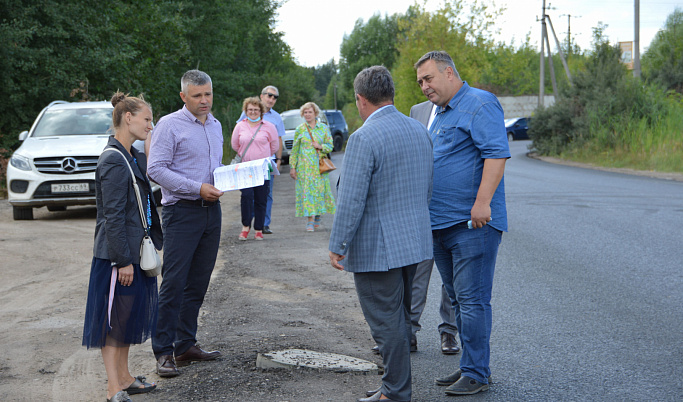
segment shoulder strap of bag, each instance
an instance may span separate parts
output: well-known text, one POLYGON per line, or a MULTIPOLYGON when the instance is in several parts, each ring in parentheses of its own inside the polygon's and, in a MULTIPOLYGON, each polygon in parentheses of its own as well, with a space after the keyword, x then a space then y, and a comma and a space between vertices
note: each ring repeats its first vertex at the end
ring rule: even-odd
POLYGON ((256 135, 259 131, 260 129, 263 125, 263 123, 261 123, 252 137, 249 143, 245 149, 242 155, 240 155, 240 157, 244 157, 244 155, 246 155, 248 149, 254 140, 256 135))
MULTIPOLYGON (((312 133, 308 124, 307 123, 303 123, 305 124, 308 131, 309 135, 311 139, 311 141, 316 141, 313 138, 312 133)), ((319 159, 320 157, 320 150, 316 149, 316 154, 317 152, 319 159)))
POLYGON ((313 138, 312 133, 308 124, 309 123, 304 123, 306 127, 310 137, 312 141, 316 141, 313 138))
POLYGON ((143 204, 141 198, 139 187, 133 170, 124 154, 116 148, 106 148, 102 153, 109 151, 114 151, 120 154, 124 159, 126 165, 129 169, 131 174, 133 185, 138 203, 138 207, 140 214, 143 227, 146 233, 148 232, 148 229, 146 217, 144 215, 144 209, 143 204))

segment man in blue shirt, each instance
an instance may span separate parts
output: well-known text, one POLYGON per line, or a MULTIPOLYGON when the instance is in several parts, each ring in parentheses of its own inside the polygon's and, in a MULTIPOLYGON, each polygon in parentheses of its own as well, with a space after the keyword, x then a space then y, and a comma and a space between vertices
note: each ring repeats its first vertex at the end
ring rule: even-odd
MULTIPOLYGON (((283 121, 279 113, 272 109, 276 102, 279 96, 279 90, 274 86, 270 85, 263 88, 260 98, 266 109, 266 111, 263 115, 263 120, 267 121, 275 125, 278 133, 279 143, 279 150, 275 153, 278 171, 281 165, 281 158, 283 147, 283 143, 282 138, 285 134, 285 129, 283 121)), ((270 180, 270 187, 267 199, 266 214, 263 231, 264 234, 271 234, 273 233, 269 226, 271 221, 271 214, 273 199, 273 186, 274 180, 270 180)), ((238 122, 246 118, 246 114, 243 111, 237 122, 238 122)))
POLYGON ((490 338, 492 322, 491 295, 496 258, 503 231, 508 231, 503 176, 506 161, 510 156, 502 108, 496 97, 491 93, 471 87, 461 79, 450 56, 444 51, 432 51, 421 57, 415 65, 417 72, 417 81, 426 97, 437 106, 437 115, 429 130, 433 142, 434 164, 434 178, 430 212, 435 261, 454 308, 462 346, 460 369, 445 377, 436 379, 437 385, 447 385, 446 395, 465 395, 487 390, 490 376, 490 338))

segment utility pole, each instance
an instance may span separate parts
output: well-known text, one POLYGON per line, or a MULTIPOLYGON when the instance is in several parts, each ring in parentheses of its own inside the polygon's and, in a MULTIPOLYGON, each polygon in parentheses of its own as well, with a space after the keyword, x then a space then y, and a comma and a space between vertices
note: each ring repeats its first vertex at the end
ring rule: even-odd
POLYGON ((639 46, 639 0, 634 0, 634 47, 633 52, 634 58, 633 73, 634 77, 639 78, 641 75, 640 57, 639 46))
POLYGON ((547 28, 546 30, 545 42, 548 50, 548 61, 550 70, 550 74, 553 91, 553 96, 554 96, 556 100, 558 95, 558 90, 555 73, 554 66, 552 58, 552 53, 550 50, 550 46, 549 39, 547 33, 547 28))
POLYGON ((547 47, 548 53, 548 60, 553 88, 553 95, 557 100, 558 91, 549 40, 546 21, 549 23, 558 49, 558 53, 562 62, 568 78, 569 85, 572 85, 572 78, 565 58, 550 18, 545 12, 547 9, 551 9, 550 5, 546 8, 546 1, 543 0, 543 11, 541 19, 542 25, 541 50, 540 53, 540 74, 539 91, 538 108, 544 107, 544 91, 545 69, 545 50, 547 47))
MULTIPOLYGON (((559 16, 561 17, 566 16, 568 17, 568 21, 567 42, 568 46, 567 50, 567 53, 570 54, 572 53, 571 36, 571 19, 572 15, 570 14, 563 14, 559 16)), ((579 18, 582 16, 576 16, 575 14, 574 18, 579 18)))
POLYGON ((539 109, 544 107, 544 90, 545 68, 545 56, 544 52, 545 42, 546 34, 547 36, 546 27, 545 16, 546 4, 545 0, 543 0, 542 17, 541 16, 542 28, 541 46, 540 57, 540 75, 539 92, 538 107, 539 109))
MULTIPOLYGON (((570 86, 572 85, 572 79, 568 65, 563 53, 561 46, 554 29, 550 16, 546 16, 555 40, 556 45, 558 49, 558 53, 563 64, 570 86)), ((552 70, 552 59, 550 63, 552 70)), ((550 50, 550 46, 548 42, 548 47, 550 50)), ((554 68, 552 72, 554 77, 554 68)))
POLYGON ((571 55, 572 50, 571 49, 571 14, 563 14, 559 16, 561 17, 566 16, 568 17, 568 22, 567 41, 567 53, 571 55))

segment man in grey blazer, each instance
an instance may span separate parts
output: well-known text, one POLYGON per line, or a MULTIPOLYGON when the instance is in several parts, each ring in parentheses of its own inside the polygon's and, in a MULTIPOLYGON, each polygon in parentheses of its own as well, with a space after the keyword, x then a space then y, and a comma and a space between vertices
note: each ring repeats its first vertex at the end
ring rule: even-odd
POLYGON ((334 268, 354 273, 354 280, 361 307, 374 339, 380 350, 385 368, 380 389, 373 396, 358 401, 411 401, 410 339, 411 335, 410 307, 411 303, 411 285, 417 264, 433 257, 429 212, 432 183, 433 157, 431 139, 424 125, 402 114, 393 105, 394 87, 390 72, 383 66, 374 66, 361 71, 354 80, 357 107, 364 124, 349 139, 341 172, 337 200, 337 208, 329 244, 331 264, 334 268))
MULTIPOLYGON (((425 306, 428 292, 429 284, 435 260, 431 259, 422 262, 418 264, 412 286, 412 302, 411 311, 412 333, 411 347, 417 350, 416 334, 421 328, 419 321, 425 306)), ((456 354, 460 351, 457 340, 457 328, 454 311, 445 288, 442 284, 441 291, 441 301, 439 310, 442 322, 438 327, 441 340, 441 349, 442 353, 447 355, 456 354)), ((433 119, 435 106, 430 100, 411 106, 410 116, 429 128, 433 119)))

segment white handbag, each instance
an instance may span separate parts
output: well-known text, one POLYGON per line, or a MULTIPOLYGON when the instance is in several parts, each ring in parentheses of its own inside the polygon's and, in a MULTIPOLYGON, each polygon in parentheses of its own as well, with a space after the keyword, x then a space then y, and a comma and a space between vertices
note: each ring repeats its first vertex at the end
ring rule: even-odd
POLYGON ((147 220, 144 213, 144 209, 140 194, 140 192, 134 173, 125 156, 122 152, 115 148, 107 148, 102 152, 111 151, 116 151, 123 157, 130 171, 139 209, 140 215, 145 233, 145 235, 142 240, 140 250, 140 266, 146 276, 151 277, 157 276, 161 273, 162 263, 161 259, 148 232, 147 220))

